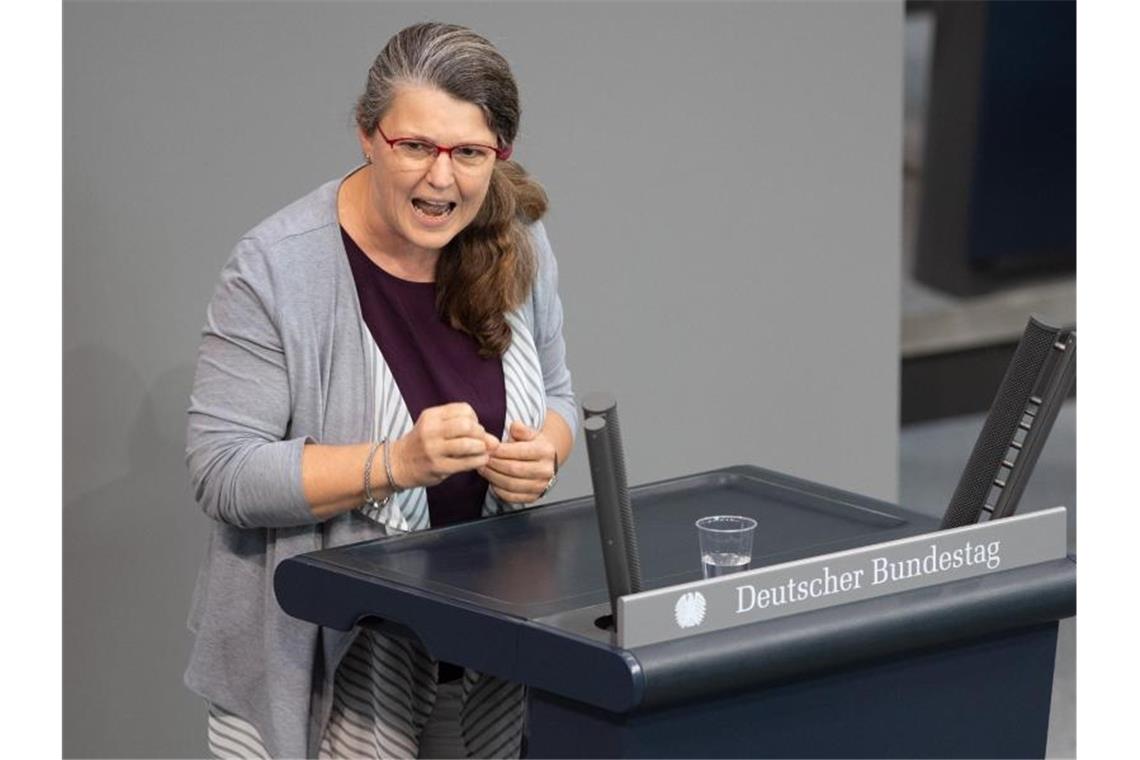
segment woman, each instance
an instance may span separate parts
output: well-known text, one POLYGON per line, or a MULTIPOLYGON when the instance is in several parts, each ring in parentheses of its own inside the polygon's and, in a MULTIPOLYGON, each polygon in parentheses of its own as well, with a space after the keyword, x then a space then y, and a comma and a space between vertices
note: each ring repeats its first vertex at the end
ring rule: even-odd
POLYGON ((565 356, 556 264, 541 223, 547 200, 540 186, 509 158, 520 120, 517 88, 507 63, 489 42, 466 28, 433 23, 413 26, 395 35, 377 57, 355 112, 365 164, 274 214, 241 238, 208 309, 189 412, 187 453, 196 499, 215 523, 189 616, 196 638, 185 682, 208 701, 210 747, 218 755, 402 757, 450 752, 489 757, 518 756, 524 715, 522 687, 431 660, 420 645, 367 631, 338 632, 289 617, 277 605, 271 584, 276 564, 299 553, 485 516, 530 505, 547 492, 573 447, 576 413, 565 356), (455 738, 451 750, 432 744, 439 730, 455 738))

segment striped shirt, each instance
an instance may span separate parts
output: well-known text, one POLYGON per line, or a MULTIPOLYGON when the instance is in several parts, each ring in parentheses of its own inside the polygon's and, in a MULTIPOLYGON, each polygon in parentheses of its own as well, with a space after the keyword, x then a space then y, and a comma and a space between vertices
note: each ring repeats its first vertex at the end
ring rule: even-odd
MULTIPOLYGON (((518 758, 525 718, 525 687, 468 671, 460 683, 436 685, 434 670, 425 670, 423 664, 430 661, 418 645, 365 629, 360 632, 336 673, 333 710, 322 737, 318 758, 389 758, 438 757, 518 758), (426 738, 425 729, 432 720, 435 730, 426 738)), ((270 758, 255 726, 215 705, 208 704, 208 740, 210 752, 217 758, 270 758)))

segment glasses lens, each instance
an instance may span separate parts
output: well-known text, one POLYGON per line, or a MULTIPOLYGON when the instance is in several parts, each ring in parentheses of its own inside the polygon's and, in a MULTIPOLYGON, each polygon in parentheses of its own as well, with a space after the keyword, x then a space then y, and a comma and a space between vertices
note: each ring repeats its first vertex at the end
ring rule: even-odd
POLYGON ((493 152, 488 147, 473 145, 464 145, 453 148, 452 157, 456 164, 469 168, 474 168, 482 166, 490 161, 494 156, 493 152))
POLYGON ((432 160, 437 153, 435 146, 426 142, 410 140, 402 140, 397 142, 393 146, 398 157, 403 161, 413 164, 423 163, 432 160))

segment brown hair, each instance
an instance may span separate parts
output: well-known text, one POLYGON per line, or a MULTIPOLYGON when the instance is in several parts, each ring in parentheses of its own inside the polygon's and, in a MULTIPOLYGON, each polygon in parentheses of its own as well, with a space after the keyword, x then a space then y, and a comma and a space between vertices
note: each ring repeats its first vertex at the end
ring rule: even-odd
MULTIPOLYGON (((436 264, 437 310, 452 326, 473 336, 478 342, 480 356, 501 356, 510 345, 512 333, 504 315, 522 304, 531 292, 537 269, 536 257, 526 226, 542 217, 549 204, 544 190, 516 161, 498 160, 494 166, 488 193, 475 219, 446 246, 436 264)), ((365 135, 373 135, 380 119, 391 104, 400 85, 431 86, 481 108, 490 128, 495 132, 500 147, 511 145, 517 134, 520 115, 518 88, 506 60, 490 42, 466 27, 430 22, 407 27, 392 37, 370 67, 366 88, 356 104, 356 122, 365 135)))

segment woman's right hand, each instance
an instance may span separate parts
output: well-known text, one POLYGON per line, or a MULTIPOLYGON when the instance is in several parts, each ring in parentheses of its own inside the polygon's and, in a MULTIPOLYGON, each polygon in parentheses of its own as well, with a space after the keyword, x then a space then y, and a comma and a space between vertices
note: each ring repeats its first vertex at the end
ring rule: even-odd
POLYGON ((408 434, 391 443, 390 461, 396 485, 402 489, 436 485, 452 474, 478 469, 488 463, 490 453, 498 446, 498 439, 485 432, 474 410, 468 403, 458 402, 427 408, 423 411, 408 434))

